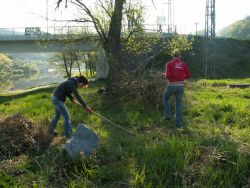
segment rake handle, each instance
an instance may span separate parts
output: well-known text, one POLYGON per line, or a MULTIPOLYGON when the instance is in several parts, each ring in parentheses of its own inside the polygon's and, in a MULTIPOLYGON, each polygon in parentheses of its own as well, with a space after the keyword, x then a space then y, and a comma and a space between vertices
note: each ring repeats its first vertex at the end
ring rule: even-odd
MULTIPOLYGON (((92 110, 92 114, 93 113, 98 116, 100 117, 114 126, 134 136, 135 136, 135 134, 131 132, 119 125, 113 122, 100 114, 92 110)), ((76 102, 74 102, 80 106, 82 106, 80 103, 76 102)))
POLYGON ((106 118, 100 114, 94 111, 92 111, 94 114, 100 117, 114 126, 124 131, 125 131, 130 134, 134 136, 135 136, 135 134, 131 132, 126 129, 125 129, 119 125, 106 118))

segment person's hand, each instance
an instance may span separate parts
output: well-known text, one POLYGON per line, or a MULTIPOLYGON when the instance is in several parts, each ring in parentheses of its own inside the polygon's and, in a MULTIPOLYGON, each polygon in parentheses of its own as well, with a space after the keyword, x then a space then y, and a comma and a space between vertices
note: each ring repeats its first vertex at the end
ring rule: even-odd
POLYGON ((161 79, 161 80, 165 79, 166 75, 165 71, 164 73, 161 73, 163 72, 159 73, 159 79, 161 79))
POLYGON ((86 106, 85 109, 86 112, 90 114, 91 113, 94 111, 88 106, 86 106))
POLYGON ((77 100, 74 98, 70 101, 73 103, 77 104, 77 100))

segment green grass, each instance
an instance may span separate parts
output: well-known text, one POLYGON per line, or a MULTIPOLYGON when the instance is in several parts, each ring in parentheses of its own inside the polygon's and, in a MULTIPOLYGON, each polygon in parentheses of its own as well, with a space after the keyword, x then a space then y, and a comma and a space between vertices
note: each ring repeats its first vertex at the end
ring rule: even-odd
MULTIPOLYGON (((148 104, 148 108, 142 107, 137 103, 136 99, 124 100, 98 94, 98 88, 103 86, 104 82, 92 82, 86 91, 82 92, 82 96, 91 107, 97 112, 127 129, 134 132, 137 136, 132 136, 104 121, 96 115, 87 115, 83 109, 66 102, 70 113, 74 130, 75 130, 77 123, 83 123, 87 125, 101 137, 101 144, 99 150, 89 157, 81 157, 74 160, 69 159, 65 151, 56 146, 51 146, 46 150, 27 154, 21 157, 10 159, 6 156, 0 156, 1 161, 0 176, 0 187, 41 187, 153 187, 240 187, 249 186, 250 174, 250 89, 227 88, 227 85, 233 83, 250 83, 250 79, 240 79, 228 80, 203 80, 193 81, 188 84, 185 91, 183 111, 186 128, 176 129, 173 121, 167 122, 162 121, 162 112, 157 112, 155 107, 148 104), (12 165, 3 166, 12 160, 12 165)), ((50 99, 53 88, 43 88, 26 93, 4 96, 0 96, 0 118, 3 119, 11 115, 18 113, 42 126, 46 126, 53 114, 53 108, 50 99)), ((58 134, 63 134, 62 119, 57 126, 58 134)))

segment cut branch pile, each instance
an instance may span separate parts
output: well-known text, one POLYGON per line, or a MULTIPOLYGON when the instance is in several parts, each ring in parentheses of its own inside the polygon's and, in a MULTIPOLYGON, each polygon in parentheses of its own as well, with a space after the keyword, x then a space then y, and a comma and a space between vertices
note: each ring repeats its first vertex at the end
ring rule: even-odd
POLYGON ((137 78, 136 76, 130 74, 123 77, 119 82, 115 82, 113 85, 112 90, 113 92, 122 95, 123 97, 127 97, 130 99, 135 99, 143 105, 157 105, 158 108, 160 103, 162 103, 162 98, 164 90, 166 86, 166 80, 164 76, 161 72, 152 72, 145 75, 147 76, 142 76, 141 78, 137 78))
POLYGON ((11 116, 7 118, 4 120, 0 121, 0 154, 1 156, 10 157, 21 155, 21 154, 26 153, 33 150, 39 150, 47 146, 48 146, 49 143, 51 139, 46 130, 45 129, 40 127, 34 123, 28 120, 22 116, 18 114, 17 115, 11 116))

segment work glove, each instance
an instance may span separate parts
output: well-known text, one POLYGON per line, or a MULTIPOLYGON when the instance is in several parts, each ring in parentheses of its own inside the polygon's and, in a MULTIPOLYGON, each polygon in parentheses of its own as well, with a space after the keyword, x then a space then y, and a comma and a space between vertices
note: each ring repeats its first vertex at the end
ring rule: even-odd
POLYGON ((86 106, 85 109, 86 112, 90 114, 91 113, 94 111, 88 106, 86 106))

